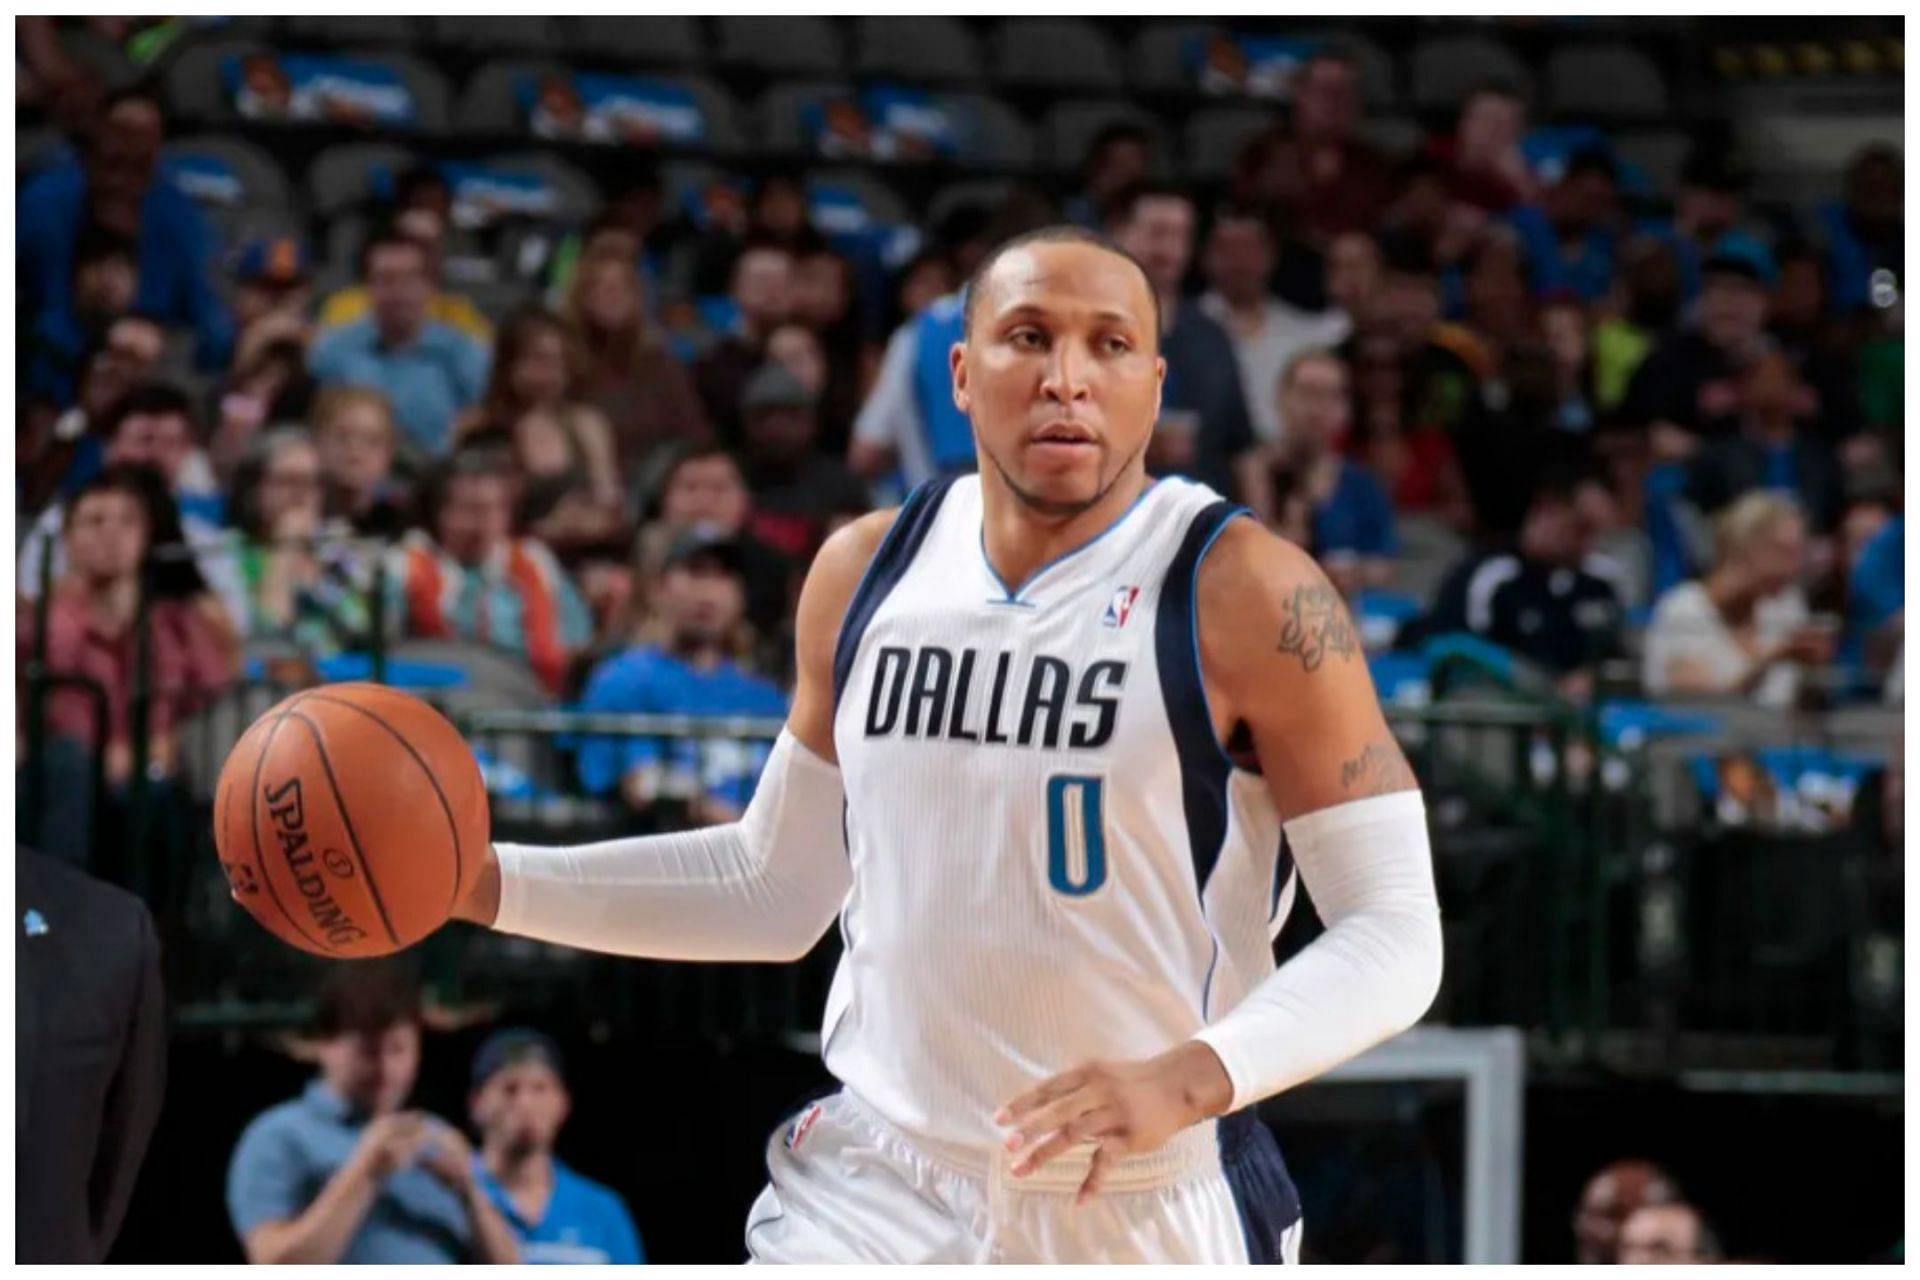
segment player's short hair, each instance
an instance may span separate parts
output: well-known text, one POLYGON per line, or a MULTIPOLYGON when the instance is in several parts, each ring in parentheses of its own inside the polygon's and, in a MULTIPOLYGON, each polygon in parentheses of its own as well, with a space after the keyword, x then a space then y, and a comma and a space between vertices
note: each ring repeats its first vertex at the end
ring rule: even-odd
POLYGON ((377 1034, 401 1025, 419 1026, 424 1021, 420 989, 411 969, 395 962, 380 964, 359 963, 335 968, 322 984, 315 1004, 309 1030, 316 1038, 331 1039, 344 1035, 377 1034))
POLYGON ((970 334, 978 297, 994 266, 1007 253, 1036 244, 1082 244, 1108 253, 1130 264, 1146 284, 1153 307, 1153 333, 1158 336, 1161 325, 1160 302, 1144 266, 1133 256, 1110 239, 1098 233, 1071 224, 1055 224, 1017 235, 997 245, 984 256, 966 283, 963 306, 963 337, 970 334))

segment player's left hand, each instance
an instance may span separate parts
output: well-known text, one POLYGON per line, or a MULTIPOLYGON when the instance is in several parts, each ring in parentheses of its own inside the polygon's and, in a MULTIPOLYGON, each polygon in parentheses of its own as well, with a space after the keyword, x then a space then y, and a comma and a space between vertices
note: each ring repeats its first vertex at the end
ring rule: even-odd
POLYGON ((993 1117, 996 1125, 1014 1127, 1003 1142, 1015 1159, 1012 1174, 1022 1178, 1076 1145, 1096 1143, 1089 1170, 1075 1199, 1082 1204, 1100 1190, 1104 1163, 1114 1157, 1155 1151, 1182 1129, 1225 1111, 1232 1100, 1232 1082, 1209 1046, 1195 1040, 1147 1061, 1085 1064, 1044 1081, 1006 1103, 993 1117))

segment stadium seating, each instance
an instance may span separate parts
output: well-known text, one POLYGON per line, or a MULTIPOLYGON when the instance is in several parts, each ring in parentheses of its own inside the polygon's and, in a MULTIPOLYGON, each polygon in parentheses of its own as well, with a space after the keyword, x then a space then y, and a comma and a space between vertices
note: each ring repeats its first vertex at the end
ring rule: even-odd
POLYGON ((802 16, 768 17, 735 17, 718 18, 720 60, 766 72, 790 75, 834 74, 845 70, 846 56, 838 33, 828 19, 802 16))
POLYGON ((1064 91, 1108 91, 1122 88, 1126 79, 1120 54, 1100 29, 1083 19, 1008 19, 997 33, 991 65, 997 78, 1008 84, 1042 85, 1064 91))
POLYGON ((1616 43, 1567 45, 1555 49, 1546 61, 1544 76, 1547 109, 1560 116, 1602 120, 1654 121, 1666 118, 1670 109, 1667 91, 1658 67, 1642 53, 1628 44, 1616 43))
POLYGON ((1204 180, 1217 180, 1227 176, 1235 159, 1245 144, 1277 123, 1279 116, 1275 111, 1249 106, 1206 109, 1193 114, 1187 123, 1182 151, 1182 169, 1188 177, 1204 180))
POLYGON ((1443 112, 1457 108, 1470 92, 1490 82, 1498 82, 1531 97, 1534 79, 1523 62, 1504 44, 1490 37, 1467 35, 1426 38, 1414 46, 1410 54, 1409 89, 1412 105, 1419 110, 1443 112))
POLYGON ((1141 126, 1154 139, 1153 172, 1160 177, 1171 173, 1171 151, 1166 132, 1158 117, 1127 101, 1065 101, 1056 105, 1047 113, 1041 131, 1043 160, 1054 170, 1065 173, 1074 172, 1083 162, 1088 148, 1100 131, 1112 124, 1124 122, 1141 126))
POLYGON ((666 66, 692 66, 705 58, 705 47, 696 18, 682 16, 650 16, 642 23, 628 17, 609 15, 585 15, 572 19, 567 37, 569 52, 585 57, 641 67, 666 66))
POLYGON ((854 68, 857 74, 897 77, 911 81, 977 81, 984 73, 978 41, 958 19, 937 16, 893 17, 867 16, 856 19, 853 38, 854 68))

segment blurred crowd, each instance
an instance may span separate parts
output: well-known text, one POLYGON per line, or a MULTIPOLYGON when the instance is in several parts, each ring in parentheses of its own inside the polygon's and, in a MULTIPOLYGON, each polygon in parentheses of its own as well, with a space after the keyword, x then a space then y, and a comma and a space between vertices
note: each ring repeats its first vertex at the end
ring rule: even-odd
MULTIPOLYGON (((1101 231, 1142 262, 1162 302, 1168 384, 1149 469, 1205 480, 1314 553, 1360 617, 1371 650, 1416 655, 1437 637, 1469 633, 1576 700, 1618 683, 1656 697, 1727 697, 1786 709, 1816 698, 1899 698, 1903 628, 1901 304, 1904 181, 1898 152, 1873 147, 1852 158, 1840 200, 1791 218, 1755 213, 1738 156, 1703 142, 1662 200, 1628 199, 1606 135, 1595 131, 1550 165, 1532 159, 1528 101, 1496 82, 1467 95, 1451 124, 1405 155, 1363 142, 1357 66, 1330 44, 1299 68, 1287 109, 1245 147, 1222 189, 1156 183, 1152 135, 1122 123, 1101 132, 1065 189, 1023 183, 997 205, 953 201, 891 272, 816 225, 802 172, 741 174, 739 203, 697 224, 675 208, 643 156, 553 264, 540 304, 491 315, 444 271, 458 228, 448 180, 427 154, 397 179, 358 248, 358 281, 323 294, 308 245, 286 236, 225 245, 159 162, 170 124, 161 100, 140 88, 91 97, 51 72, 38 82, 74 110, 70 153, 34 174, 17 195, 19 658, 103 688, 101 708, 77 684, 48 690, 50 750, 104 751, 109 782, 170 768, 179 721, 263 662, 276 673, 415 639, 483 646, 522 661, 555 704, 601 711, 781 716, 797 587, 814 552, 839 525, 931 476, 974 468, 972 440, 944 382, 964 281, 994 242, 1038 225, 1069 220, 1101 231), (130 741, 134 701, 145 700, 147 742, 130 741)), ((711 819, 743 807, 754 760, 639 741, 594 744, 576 759, 578 787, 641 808, 672 799, 711 819)))

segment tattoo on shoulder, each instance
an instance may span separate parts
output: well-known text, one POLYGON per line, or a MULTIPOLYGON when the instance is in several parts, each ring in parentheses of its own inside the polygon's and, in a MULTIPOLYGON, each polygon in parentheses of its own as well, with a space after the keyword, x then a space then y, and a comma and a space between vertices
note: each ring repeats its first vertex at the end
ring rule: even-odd
POLYGON ((1278 645, 1279 652, 1296 655, 1308 673, 1317 670, 1329 655, 1350 659, 1362 650, 1353 624, 1337 592, 1325 583, 1296 586, 1283 607, 1284 615, 1278 645))
POLYGON ((1417 788, 1418 781, 1397 745, 1389 741, 1368 744, 1356 755, 1342 762, 1340 768, 1341 790, 1358 799, 1417 788))

